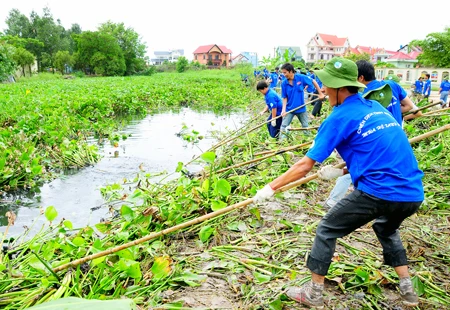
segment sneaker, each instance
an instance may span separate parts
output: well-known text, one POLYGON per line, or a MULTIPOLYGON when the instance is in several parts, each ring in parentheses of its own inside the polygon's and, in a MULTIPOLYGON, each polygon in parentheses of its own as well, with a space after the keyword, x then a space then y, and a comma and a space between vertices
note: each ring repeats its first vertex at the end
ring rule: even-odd
POLYGON ((417 306, 418 304, 418 297, 413 288, 412 283, 410 278, 400 279, 400 295, 403 300, 403 304, 407 306, 417 306))
POLYGON ((288 287, 285 293, 290 299, 305 305, 319 309, 323 309, 324 305, 322 293, 323 289, 323 285, 312 284, 311 280, 300 287, 288 287), (316 288, 312 286, 318 286, 322 288, 316 288))

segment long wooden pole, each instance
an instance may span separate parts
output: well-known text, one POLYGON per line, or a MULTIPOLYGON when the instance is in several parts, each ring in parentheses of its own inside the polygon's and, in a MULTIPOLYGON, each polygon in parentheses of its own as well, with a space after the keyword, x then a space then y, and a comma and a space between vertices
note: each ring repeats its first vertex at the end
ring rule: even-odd
POLYGON ((438 113, 450 110, 450 107, 447 108, 436 110, 431 111, 423 113, 422 116, 426 115, 435 114, 433 113, 438 113))
POLYGON ((296 148, 301 148, 308 145, 312 144, 312 140, 311 142, 308 142, 301 144, 289 147, 275 151, 271 154, 258 158, 244 162, 243 162, 227 167, 218 170, 214 173, 221 173, 227 171, 231 169, 240 167, 249 164, 264 160, 271 157, 284 153, 288 151, 298 149, 296 148))
POLYGON ((411 110, 402 114, 404 116, 411 114, 413 114, 419 111, 421 111, 434 106, 438 104, 440 104, 440 102, 435 102, 419 108, 415 110, 411 110))
MULTIPOLYGON (((62 265, 55 268, 52 270, 55 272, 61 271, 70 267, 76 267, 76 266, 100 257, 115 253, 122 250, 171 233, 205 221, 218 216, 246 206, 253 203, 253 198, 249 198, 241 202, 229 206, 220 210, 212 212, 197 218, 157 232, 151 233, 146 236, 113 248, 93 254, 87 256, 62 265)), ((276 190, 276 193, 283 192, 312 180, 318 178, 318 173, 302 178, 297 181, 288 184, 276 190)), ((450 130, 450 124, 449 124, 427 133, 420 135, 409 140, 411 144, 446 130, 450 130)), ((333 167, 337 168, 341 168, 345 167, 346 163, 342 163, 333 167)))
POLYGON ((290 128, 289 131, 297 131, 310 130, 314 130, 319 128, 319 126, 313 126, 313 127, 297 128, 290 128))

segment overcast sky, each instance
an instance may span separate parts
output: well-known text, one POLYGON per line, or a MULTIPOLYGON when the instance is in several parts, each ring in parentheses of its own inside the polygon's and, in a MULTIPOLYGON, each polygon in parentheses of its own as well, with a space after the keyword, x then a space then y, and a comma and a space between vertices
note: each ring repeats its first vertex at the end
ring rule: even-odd
POLYGON ((450 27, 450 13, 448 5, 442 5, 446 1, 438 0, 429 0, 416 3, 412 1, 382 0, 372 1, 350 0, 327 0, 311 1, 289 0, 256 0, 228 0, 224 1, 204 0, 141 1, 133 0, 111 0, 107 1, 83 0, 72 1, 56 0, 4 0, 0 7, 0 28, 2 32, 6 27, 5 21, 11 9, 16 8, 29 17, 30 11, 35 10, 40 16, 45 5, 49 7, 55 20, 59 18, 66 29, 74 23, 80 24, 82 30, 96 30, 98 25, 107 21, 122 22, 140 34, 147 45, 147 55, 152 57, 155 50, 164 50, 176 48, 183 48, 187 57, 192 60, 192 53, 198 46, 212 44, 224 45, 233 51, 234 56, 243 51, 257 52, 259 57, 273 55, 275 46, 300 46, 304 57, 307 43, 317 32, 349 38, 351 46, 359 45, 385 48, 389 50, 395 50, 415 39, 424 39, 430 32, 443 32, 446 27, 450 27))

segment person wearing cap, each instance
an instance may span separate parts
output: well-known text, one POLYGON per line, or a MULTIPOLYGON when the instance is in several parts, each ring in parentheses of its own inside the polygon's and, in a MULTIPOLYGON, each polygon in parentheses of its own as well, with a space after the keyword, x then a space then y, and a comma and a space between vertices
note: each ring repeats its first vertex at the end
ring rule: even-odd
MULTIPOLYGON (((363 91, 362 95, 370 94, 370 92, 382 89, 386 84, 389 85, 388 91, 384 91, 385 96, 379 96, 378 100, 392 115, 401 126, 403 122, 403 116, 402 114, 411 110, 416 110, 418 109, 407 95, 406 91, 398 84, 394 81, 396 76, 392 75, 387 77, 384 81, 378 81, 375 77, 375 68, 371 62, 364 60, 360 60, 356 62, 358 70, 358 81, 362 83, 366 86, 363 91)), ((337 179, 336 183, 333 189, 323 205, 325 209, 330 209, 340 201, 345 195, 352 182, 350 175, 343 175, 337 179)), ((405 120, 409 120, 421 116, 423 112, 419 111, 418 112, 409 114, 405 118, 405 120)))
POLYGON ((358 69, 355 63, 347 59, 336 57, 327 62, 323 70, 314 71, 324 84, 325 93, 328 97, 332 112, 322 123, 312 146, 305 156, 284 173, 258 191, 253 198, 253 203, 259 203, 273 196, 276 190, 287 184, 304 177, 314 166, 315 162, 323 162, 336 149, 345 161, 348 169, 338 169, 331 166, 322 167, 317 173, 323 178, 331 179, 350 172, 355 190, 336 205, 323 217, 318 225, 313 245, 306 263, 311 272, 311 280, 300 287, 288 287, 285 293, 289 298, 305 305, 322 308, 324 304, 323 299, 324 280, 333 257, 337 239, 345 236, 360 227, 374 220, 372 227, 383 248, 384 262, 394 268, 400 279, 400 294, 405 304, 411 306, 418 305, 418 298, 413 288, 408 270, 406 252, 401 240, 398 229, 402 222, 417 211, 424 198, 422 179, 423 175, 406 136, 401 127, 389 112, 376 101, 365 99, 357 90, 366 86, 358 81, 358 69))
MULTIPOLYGON (((379 89, 387 83, 390 87, 392 94, 387 95, 384 99, 386 102, 380 102, 394 117, 401 126, 403 120, 403 116, 402 114, 417 108, 408 96, 406 91, 397 83, 395 82, 393 78, 381 81, 376 80, 375 71, 373 64, 365 60, 360 60, 356 62, 358 69, 358 81, 362 83, 366 86, 363 92, 363 96, 374 90, 379 89)), ((415 114, 410 114, 417 118, 422 114, 419 112, 415 114)), ((383 99, 379 100, 383 101, 383 99)))
POLYGON ((269 86, 265 81, 259 81, 256 88, 258 92, 264 95, 266 104, 266 106, 260 113, 261 116, 269 110, 270 114, 267 121, 271 120, 271 122, 266 124, 270 135, 273 138, 278 138, 282 121, 282 118, 274 119, 281 114, 282 108, 282 101, 278 94, 271 88, 269 86))
MULTIPOLYGON (((282 91, 281 91, 283 102, 282 114, 283 118, 281 128, 281 139, 284 139, 287 128, 291 123, 294 116, 297 116, 303 128, 308 127, 308 114, 306 110, 304 94, 305 87, 313 85, 318 92, 320 100, 325 98, 318 85, 317 82, 302 74, 297 74, 292 64, 288 63, 284 63, 281 68, 282 72, 285 77, 281 85, 282 91), (295 111, 288 113, 287 112, 297 108, 295 111)), ((304 133, 308 135, 308 132, 304 133)))

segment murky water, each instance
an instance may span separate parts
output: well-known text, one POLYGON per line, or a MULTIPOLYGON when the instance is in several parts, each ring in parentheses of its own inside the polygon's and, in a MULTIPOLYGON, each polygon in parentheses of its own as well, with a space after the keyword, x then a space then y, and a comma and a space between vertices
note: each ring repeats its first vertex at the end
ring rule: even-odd
MULTIPOLYGON (((176 112, 170 112, 147 116, 145 119, 131 122, 122 132, 131 135, 128 139, 119 141, 119 147, 112 146, 108 143, 101 147, 102 160, 94 166, 79 170, 70 175, 64 175, 41 187, 40 193, 30 197, 6 197, 6 199, 15 201, 15 203, 0 203, 0 232, 4 232, 7 220, 4 216, 8 209, 13 209, 17 216, 16 223, 9 230, 8 236, 20 235, 24 230, 24 225, 30 227, 39 214, 39 207, 54 206, 58 212, 58 218, 53 222, 57 223, 63 218, 70 220, 75 228, 97 224, 101 218, 108 217, 108 209, 103 207, 91 212, 91 208, 101 206, 104 202, 100 193, 100 188, 113 183, 120 183, 124 178, 131 179, 136 175, 140 168, 150 173, 155 173, 166 171, 170 174, 174 172, 179 162, 186 163, 196 155, 200 154, 217 142, 213 137, 212 131, 234 130, 241 127, 247 116, 243 114, 233 114, 225 116, 217 116, 212 113, 199 113, 186 108, 176 112), (177 135, 181 130, 184 124, 188 127, 187 132, 195 130, 205 138, 194 144, 187 142, 177 135)), ((30 234, 35 234, 43 225, 47 226, 48 222, 42 214, 31 229, 30 234)), ((200 165, 190 165, 188 170, 193 171, 201 169, 200 165)), ((170 177, 177 177, 176 173, 170 177)))

